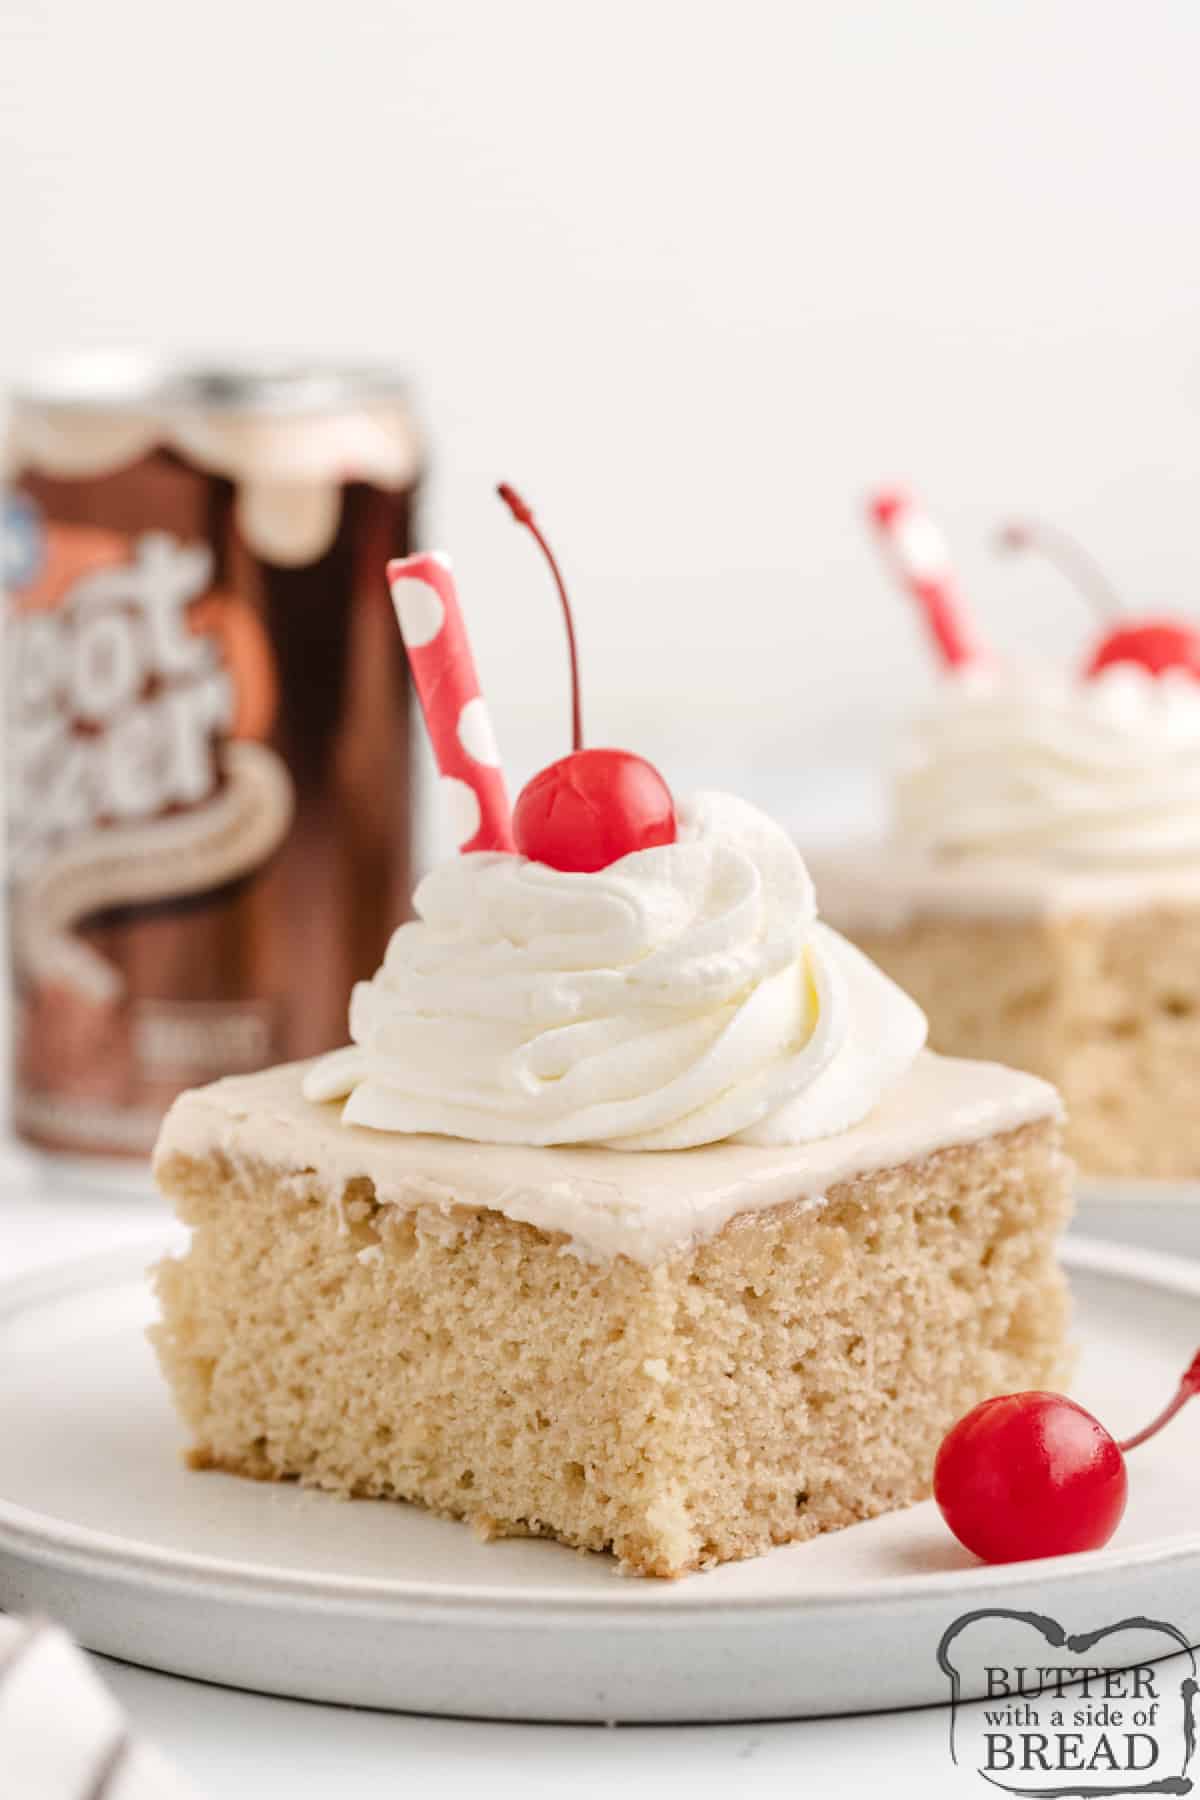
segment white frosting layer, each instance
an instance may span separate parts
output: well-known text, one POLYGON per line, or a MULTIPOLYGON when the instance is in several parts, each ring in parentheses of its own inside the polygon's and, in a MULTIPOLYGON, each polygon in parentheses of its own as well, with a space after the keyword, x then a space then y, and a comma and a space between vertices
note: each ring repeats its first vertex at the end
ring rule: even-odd
POLYGON ((1035 1077, 983 1062, 946 1059, 925 1051, 894 1084, 865 1121, 833 1136, 786 1148, 727 1143, 651 1156, 596 1148, 481 1144, 432 1135, 385 1134, 345 1125, 337 1107, 304 1099, 304 1075, 311 1064, 286 1065, 254 1075, 233 1077, 181 1095, 165 1120, 155 1158, 160 1166, 176 1152, 198 1158, 218 1153, 313 1179, 335 1205, 351 1181, 369 1179, 380 1203, 399 1207, 486 1208, 569 1239, 569 1249, 597 1261, 621 1255, 648 1265, 715 1233, 737 1216, 796 1201, 817 1205, 837 1184, 1061 1114, 1055 1090, 1035 1077))
POLYGON ((1123 869, 1077 869, 1033 856, 948 858, 909 849, 892 841, 877 840, 808 853, 806 858, 822 896, 822 910, 835 925, 851 934, 900 931, 920 918, 1026 920, 1121 914, 1153 906, 1200 906, 1200 856, 1187 863, 1123 869))
POLYGON ((599 1144, 631 1151, 684 1149, 723 1140, 791 1144, 838 1134, 862 1119, 923 1046, 926 1021, 916 1005, 857 951, 817 921, 815 893, 803 862, 787 835, 756 809, 728 796, 704 793, 682 810, 678 843, 629 855, 598 873, 567 873, 514 856, 479 854, 455 858, 433 871, 414 897, 418 919, 395 932, 379 973, 354 991, 350 1019, 354 1047, 318 1062, 305 1082, 309 1100, 348 1097, 345 1122, 388 1132, 432 1132, 489 1143, 599 1144))
POLYGON ((945 681, 938 703, 917 722, 894 792, 895 835, 903 851, 958 857, 1036 858, 1067 868, 1126 869, 1200 860, 1200 683, 1182 671, 1156 677, 1135 665, 1112 665, 1094 680, 1023 676, 1003 671, 976 671, 945 681))

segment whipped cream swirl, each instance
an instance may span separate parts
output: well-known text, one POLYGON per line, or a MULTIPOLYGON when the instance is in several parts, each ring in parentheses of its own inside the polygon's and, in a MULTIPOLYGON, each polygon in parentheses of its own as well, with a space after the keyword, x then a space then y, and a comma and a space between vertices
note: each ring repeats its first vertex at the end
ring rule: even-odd
POLYGON ((939 702, 916 725, 893 793, 897 835, 907 847, 960 855, 1030 855, 1083 866, 1155 863, 1200 856, 1200 683, 1182 671, 1155 676, 1134 664, 1116 664, 1089 681, 976 670, 946 681, 939 702))
POLYGON ((395 931, 379 973, 355 988, 349 1013, 353 1046, 317 1061, 305 1076, 305 1095, 318 1102, 347 1096, 344 1122, 384 1131, 439 1134, 485 1142, 537 1145, 589 1144, 631 1150, 683 1149, 723 1140, 791 1145, 832 1135, 860 1122, 921 1049, 927 1028, 921 1010, 866 958, 818 920, 814 889, 800 855, 785 833, 756 809, 730 796, 704 792, 681 810, 678 842, 629 855, 597 873, 566 873, 514 856, 476 853, 441 864, 421 884, 414 899, 418 918, 395 931))

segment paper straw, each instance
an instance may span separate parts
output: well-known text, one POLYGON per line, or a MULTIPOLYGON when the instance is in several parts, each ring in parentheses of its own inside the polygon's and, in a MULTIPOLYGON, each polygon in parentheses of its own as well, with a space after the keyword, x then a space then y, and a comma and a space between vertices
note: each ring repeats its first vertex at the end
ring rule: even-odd
POLYGON ((439 784, 461 852, 514 851, 509 802, 494 733, 481 691, 449 560, 437 551, 389 561, 387 576, 439 774, 439 784))

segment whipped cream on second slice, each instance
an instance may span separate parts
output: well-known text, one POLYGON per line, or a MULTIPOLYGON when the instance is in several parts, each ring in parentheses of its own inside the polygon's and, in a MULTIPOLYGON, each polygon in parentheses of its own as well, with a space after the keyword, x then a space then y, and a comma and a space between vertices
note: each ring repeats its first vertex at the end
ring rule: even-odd
POLYGON ((922 1049, 927 1025, 918 1007, 865 957, 817 919, 815 889, 789 836, 756 808, 724 794, 702 793, 681 809, 678 842, 629 855, 597 873, 564 872, 514 856, 476 853, 436 867, 414 895, 417 919, 396 930, 378 974, 354 990, 349 1017, 353 1046, 317 1061, 305 1076, 304 1095, 315 1102, 347 1097, 343 1120, 380 1131, 437 1134, 489 1143, 604 1146, 624 1150, 675 1150, 727 1140, 758 1144, 797 1144, 834 1135, 860 1122, 922 1049))
POLYGON ((916 724, 894 792, 895 838, 905 850, 963 857, 1027 857, 1074 868, 1156 867, 1200 855, 1200 683, 1184 671, 1156 675, 1134 664, 1116 664, 1087 681, 980 669, 947 680, 938 703, 916 724))

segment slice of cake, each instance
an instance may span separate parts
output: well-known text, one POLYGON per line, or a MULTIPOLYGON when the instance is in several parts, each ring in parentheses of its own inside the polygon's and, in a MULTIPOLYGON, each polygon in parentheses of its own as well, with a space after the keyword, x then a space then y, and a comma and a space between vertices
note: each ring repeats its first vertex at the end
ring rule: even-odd
POLYGON ((939 1438, 979 1398, 1052 1382, 1062 1373, 1066 1304, 1054 1248, 1069 1205, 1056 1094, 1035 1077, 921 1052, 925 1021, 911 1001, 817 919, 812 887, 796 849, 770 820, 725 796, 701 796, 681 814, 677 840, 581 875, 505 854, 459 856, 428 876, 378 975, 354 993, 351 1050, 184 1094, 166 1119, 156 1157, 158 1180, 194 1233, 188 1255, 161 1268, 158 1350, 202 1466, 427 1504, 492 1534, 529 1532, 616 1554, 630 1572, 673 1576, 866 1518, 925 1495, 939 1438))
POLYGON ((981 1397, 1055 1383, 1062 1373, 1066 1301, 1054 1254, 1068 1199, 1054 1094, 1035 1078, 924 1053, 861 1126, 788 1150, 731 1143, 664 1153, 490 1145, 345 1127, 335 1105, 305 1100, 300 1064, 226 1081, 181 1097, 166 1122, 157 1156, 157 1177, 194 1233, 190 1253, 159 1270, 158 1353, 194 1440, 193 1463, 266 1479, 294 1478, 344 1494, 416 1500, 492 1534, 535 1533, 618 1555, 627 1571, 668 1577, 861 1520, 925 1496, 939 1439, 981 1397))
MULTIPOLYGON (((953 575, 945 543, 912 496, 889 492, 874 497, 872 515, 895 573, 925 613, 943 670, 936 698, 908 729, 891 793, 891 827, 886 840, 813 857, 825 916, 917 998, 929 1017, 931 1045, 946 1054, 988 1057, 1039 1073, 1057 1086, 1067 1107, 1067 1148, 1085 1171, 1102 1176, 1187 1178, 1200 1177, 1200 1118, 1193 1100, 1200 1078, 1200 633, 1186 621, 1122 619, 1115 595, 1099 594, 1109 625, 1077 671, 1008 667, 982 643, 953 575)), ((1091 561, 1060 532, 1024 524, 1007 528, 1003 541, 1051 553, 1094 597, 1103 583, 1091 561)))
POLYGON ((914 722, 892 788, 893 827, 889 840, 811 856, 826 917, 918 1000, 930 1020, 930 1043, 942 1053, 991 1058, 1038 1073, 1058 1087, 1068 1112, 1067 1147, 1082 1169, 1096 1175, 1175 1178, 1200 1176, 1200 1118, 1192 1101, 1200 1070, 1200 687, 1191 675, 1160 674, 1119 663, 1087 682, 990 668, 946 678, 933 705, 914 722))
POLYGON ((922 857, 895 845, 872 845, 811 857, 827 916, 916 999, 929 1016, 931 1043, 945 1054, 995 1058, 1042 1075, 1059 1089, 1067 1111, 1067 1150, 1091 1174, 1124 1177, 1194 1178, 1200 1174, 1200 1116, 1194 1102, 1200 1075, 1200 865, 1173 871, 1073 871, 1019 859, 922 857))
MULTIPOLYGON (((941 1435, 975 1401, 1000 1391, 1053 1383, 1062 1365, 1066 1302, 1053 1251, 1069 1192, 1054 1091, 1031 1076, 930 1056, 920 1008, 818 917, 813 884, 791 839, 754 808, 723 794, 701 794, 679 810, 660 773, 628 751, 579 749, 533 778, 510 814, 447 563, 430 555, 393 567, 393 595, 464 851, 427 875, 377 974, 351 997, 351 1046, 307 1067, 291 1066, 182 1095, 165 1121, 155 1161, 160 1182, 194 1232, 188 1255, 160 1270, 159 1356, 193 1438, 196 1465, 422 1503, 494 1534, 532 1533, 615 1554, 629 1572, 670 1577, 864 1519, 925 1494, 941 1435)), ((503 490, 518 518, 533 524, 525 502, 503 490)))

